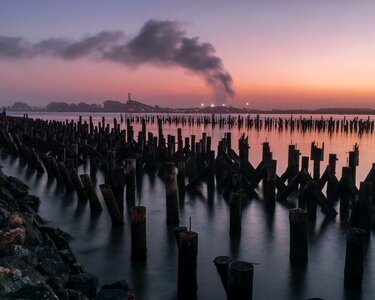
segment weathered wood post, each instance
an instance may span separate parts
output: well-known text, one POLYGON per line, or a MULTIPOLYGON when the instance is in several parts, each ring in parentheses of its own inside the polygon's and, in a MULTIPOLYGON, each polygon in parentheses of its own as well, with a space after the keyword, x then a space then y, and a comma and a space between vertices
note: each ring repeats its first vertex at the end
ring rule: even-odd
POLYGON ((73 168, 69 170, 70 177, 76 191, 78 197, 80 201, 85 201, 88 199, 82 183, 79 176, 74 168, 73 168))
POLYGON ((113 177, 111 181, 111 187, 116 200, 117 205, 119 210, 120 210, 121 214, 123 214, 124 208, 124 189, 126 182, 127 178, 123 168, 119 167, 121 168, 116 168, 112 170, 113 177))
POLYGON ((219 274, 221 281, 226 292, 227 294, 228 286, 228 273, 229 265, 233 260, 228 256, 219 256, 214 259, 214 263, 217 270, 219 274))
POLYGON ((183 161, 178 161, 178 170, 177 179, 179 192, 181 192, 185 191, 185 162, 183 161))
POLYGON ((270 154, 270 147, 269 142, 263 142, 262 147, 262 161, 265 162, 269 160, 270 154))
POLYGON ((310 159, 313 160, 313 179, 316 180, 316 181, 320 179, 320 162, 324 160, 324 143, 322 144, 322 148, 319 148, 315 142, 312 142, 311 145, 311 150, 310 159))
POLYGON ((228 270, 228 281, 227 300, 252 300, 253 288, 253 276, 254 268, 252 264, 247 262, 241 261, 234 261, 229 263, 228 270))
POLYGON ((131 260, 137 261, 146 259, 147 254, 146 237, 146 207, 142 206, 136 206, 131 209, 131 260))
POLYGON ((249 160, 249 148, 250 148, 248 144, 248 137, 245 138, 244 135, 239 139, 239 157, 241 162, 248 162, 249 160))
POLYGON ((197 277, 197 266, 198 244, 198 233, 190 231, 184 231, 179 234, 179 248, 178 255, 179 253, 178 264, 178 293, 179 299, 196 299, 196 292, 198 288, 197 277))
POLYGON ((297 148, 296 150, 296 145, 291 144, 291 145, 288 146, 288 169, 289 171, 288 182, 289 184, 298 173, 299 169, 299 160, 300 152, 297 148))
POLYGON ((353 228, 349 228, 347 232, 346 253, 345 261, 344 278, 344 284, 345 288, 350 289, 360 289, 362 284, 363 274, 364 244, 364 230, 355 227, 353 228))
POLYGON ((209 201, 212 201, 214 197, 215 183, 215 152, 214 150, 210 150, 208 154, 207 162, 208 166, 207 183, 207 192, 209 201))
POLYGON ((173 162, 166 162, 165 165, 165 179, 166 201, 166 212, 167 216, 166 220, 168 225, 179 225, 179 216, 178 201, 177 178, 173 162))
POLYGON ((176 241, 177 247, 179 247, 180 241, 180 233, 183 232, 187 231, 187 227, 183 226, 178 226, 174 228, 174 233, 176 241))
POLYGON ((84 174, 80 175, 80 178, 84 187, 86 193, 89 200, 90 208, 93 211, 101 211, 102 209, 100 202, 93 185, 90 176, 87 174, 84 174))
MULTIPOLYGON (((337 155, 335 154, 329 154, 328 170, 329 170, 332 175, 335 175, 336 173, 336 169, 337 155)), ((328 180, 327 185, 327 198, 331 200, 333 197, 334 189, 335 189, 330 180, 328 180)))
POLYGON ((241 196, 239 192, 232 192, 230 195, 230 235, 234 236, 235 235, 240 235, 241 233, 241 221, 242 213, 241 200, 241 196))
POLYGON ((134 206, 135 206, 135 200, 136 180, 136 159, 126 159, 126 171, 127 175, 126 194, 126 199, 130 208, 134 206))
POLYGON ((64 182, 65 186, 67 190, 72 191, 74 190, 74 186, 72 182, 68 171, 65 166, 65 165, 61 160, 59 163, 58 161, 58 166, 59 170, 64 182))
POLYGON ((356 168, 359 164, 359 147, 356 143, 353 148, 354 148, 352 152, 351 150, 349 153, 349 157, 348 162, 349 162, 349 166, 351 169, 351 179, 354 186, 356 186, 356 168))
POLYGON ((74 168, 77 169, 78 165, 78 160, 79 152, 78 143, 77 145, 76 143, 71 145, 71 153, 73 160, 74 164, 74 168))
POLYGON ((340 215, 345 217, 349 215, 349 209, 351 197, 350 193, 348 193, 348 187, 352 186, 351 177, 351 168, 349 167, 343 167, 342 170, 342 176, 339 183, 339 187, 340 207, 340 215))
POLYGON ((293 262, 303 262, 307 261, 308 257, 308 251, 307 228, 307 212, 299 208, 291 209, 289 214, 290 230, 290 260, 293 262))
POLYGON ((301 170, 306 170, 304 171, 308 172, 309 166, 309 157, 307 156, 302 156, 301 165, 301 170))
POLYGON ((110 186, 111 185, 105 184, 98 185, 99 186, 109 212, 112 222, 113 225, 121 225, 124 223, 123 216, 120 211, 117 205, 114 195, 110 186))
POLYGON ((275 203, 275 198, 276 178, 276 173, 277 161, 275 160, 270 160, 267 166, 267 179, 266 183, 264 187, 264 199, 267 205, 272 207, 275 203))
POLYGON ((226 138, 226 149, 229 150, 231 149, 232 140, 231 136, 231 132, 226 132, 225 136, 226 138))
POLYGON ((351 227, 355 227, 363 229, 369 235, 372 225, 372 210, 371 206, 372 198, 372 192, 373 184, 369 182, 360 182, 360 190, 359 199, 353 203, 352 212, 350 219, 350 223, 351 227))
POLYGON ((55 158, 53 156, 50 161, 50 165, 53 172, 55 176, 57 182, 59 183, 63 183, 64 181, 60 172, 58 164, 55 158))

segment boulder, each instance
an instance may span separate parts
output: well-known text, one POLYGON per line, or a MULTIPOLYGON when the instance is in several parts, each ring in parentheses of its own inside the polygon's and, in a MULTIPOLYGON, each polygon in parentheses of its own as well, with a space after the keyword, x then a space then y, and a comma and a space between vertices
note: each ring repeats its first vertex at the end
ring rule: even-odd
POLYGON ((109 284, 103 285, 102 289, 118 289, 126 291, 131 291, 131 289, 127 281, 125 280, 121 280, 123 281, 118 281, 111 284, 109 284))
POLYGON ((24 221, 23 217, 17 212, 13 213, 8 217, 8 218, 6 222, 6 226, 10 228, 15 228, 23 225, 24 221))
POLYGON ((97 291, 99 284, 97 277, 91 274, 83 273, 84 274, 75 275, 71 275, 66 285, 66 288, 72 289, 80 292, 86 296, 90 298, 92 298, 96 296, 97 291))
POLYGON ((35 211, 37 211, 39 207, 40 203, 40 201, 39 197, 32 195, 26 195, 16 200, 22 210, 22 205, 26 205, 30 207, 35 211))
POLYGON ((27 285, 16 291, 8 293, 4 295, 4 298, 8 298, 12 299, 13 298, 20 299, 41 300, 45 299, 46 300, 58 300, 58 299, 51 287, 50 287, 45 283, 40 283, 36 285, 27 285))
POLYGON ((69 300, 88 300, 88 298, 83 294, 82 293, 75 290, 67 289, 69 300))
POLYGON ((8 179, 9 182, 7 187, 9 191, 15 198, 19 198, 24 196, 27 195, 29 188, 25 183, 15 177, 9 176, 8 179))
POLYGON ((127 300, 128 298, 128 292, 118 289, 101 289, 97 295, 95 299, 96 300, 127 300))
POLYGON ((60 300, 67 300, 69 299, 68 294, 68 292, 64 287, 61 280, 57 277, 48 277, 46 280, 46 282, 53 290, 56 295, 59 299, 60 300))
POLYGON ((39 227, 39 231, 48 235, 54 242, 58 250, 70 249, 69 242, 72 238, 69 234, 57 228, 45 227, 39 227))
POLYGON ((19 248, 23 245, 25 238, 25 229, 22 227, 18 227, 16 228, 4 228, 0 229, 0 257, 16 255, 18 252, 19 248))
POLYGON ((59 277, 62 281, 64 285, 67 281, 69 276, 69 271, 70 273, 69 266, 65 265, 57 251, 57 250, 52 240, 45 240, 37 246, 36 251, 38 259, 38 263, 37 270, 42 274, 48 276, 59 277))
POLYGON ((0 281, 0 296, 4 295, 4 294, 16 291, 26 286, 31 285, 35 285, 41 282, 45 281, 44 277, 32 268, 26 268, 21 270, 19 269, 13 269, 1 267, 2 268, 1 272, 0 281))

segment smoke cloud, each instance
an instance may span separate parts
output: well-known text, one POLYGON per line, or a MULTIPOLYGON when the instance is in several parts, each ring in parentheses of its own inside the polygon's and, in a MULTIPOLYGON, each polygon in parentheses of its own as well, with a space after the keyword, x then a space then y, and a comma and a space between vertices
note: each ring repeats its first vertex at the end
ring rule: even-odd
POLYGON ((178 66, 202 77, 212 89, 215 95, 217 104, 223 104, 228 97, 234 97, 231 75, 226 71, 220 58, 215 55, 215 50, 211 43, 201 43, 198 37, 188 37, 186 32, 182 27, 181 23, 173 21, 166 21, 148 20, 137 35, 128 40, 122 31, 104 31, 92 36, 85 37, 80 40, 74 40, 62 38, 49 38, 36 43, 27 42, 24 38, 0 36, 0 58, 17 59, 32 58, 38 56, 51 56, 66 60, 76 60, 86 58, 91 58, 110 61, 132 67, 137 67, 143 64, 151 64, 166 67, 173 67, 178 66))

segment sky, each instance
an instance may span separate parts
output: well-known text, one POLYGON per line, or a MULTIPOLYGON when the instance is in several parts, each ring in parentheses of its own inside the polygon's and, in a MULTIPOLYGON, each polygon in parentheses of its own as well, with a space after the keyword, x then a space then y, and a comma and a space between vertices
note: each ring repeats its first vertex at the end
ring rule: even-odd
POLYGON ((44 105, 51 101, 101 103, 106 99, 126 101, 128 92, 132 93, 134 99, 148 104, 175 107, 186 107, 215 104, 224 104, 245 107, 247 102, 250 107, 262 109, 283 108, 356 107, 375 108, 375 0, 317 0, 313 1, 295 0, 230 1, 224 0, 174 1, 76 0, 0 0, 0 105, 10 105, 17 101, 35 105, 44 105), (74 56, 66 56, 67 51, 103 31, 110 33, 121 32, 120 36, 106 44, 99 44, 74 56), (155 26, 174 37, 169 49, 169 42, 157 45, 147 42, 147 32, 155 32, 155 26), (17 48, 8 48, 17 37, 17 48))

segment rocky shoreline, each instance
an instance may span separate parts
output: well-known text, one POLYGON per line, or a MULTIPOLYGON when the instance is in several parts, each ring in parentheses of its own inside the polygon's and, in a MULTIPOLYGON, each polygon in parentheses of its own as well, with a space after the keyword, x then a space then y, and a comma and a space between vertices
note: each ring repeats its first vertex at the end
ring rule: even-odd
POLYGON ((28 194, 28 186, 16 178, 4 174, 0 168, 0 298, 15 299, 46 299, 75 300, 86 299, 107 300, 136 299, 126 281, 119 281, 112 284, 100 286, 98 278, 92 274, 85 272, 83 267, 77 261, 69 245, 70 235, 58 229, 45 226, 45 222, 37 213, 40 202, 39 197, 28 194))

